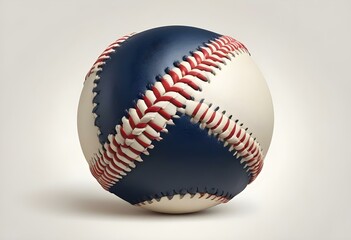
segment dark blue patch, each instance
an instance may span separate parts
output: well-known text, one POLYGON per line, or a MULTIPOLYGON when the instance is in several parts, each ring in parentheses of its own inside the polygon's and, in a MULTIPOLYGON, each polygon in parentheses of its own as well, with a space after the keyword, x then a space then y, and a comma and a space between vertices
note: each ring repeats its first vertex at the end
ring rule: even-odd
POLYGON ((109 134, 114 133, 114 129, 125 114, 125 110, 134 107, 133 100, 137 99, 139 93, 144 93, 148 83, 155 83, 157 74, 164 75, 166 67, 172 67, 174 62, 181 60, 184 55, 189 55, 189 52, 195 50, 204 43, 219 36, 218 34, 201 29, 179 26, 157 28, 142 32, 132 37, 122 44, 115 53, 111 54, 111 57, 103 67, 103 71, 99 73, 100 79, 97 86, 94 91, 103 92, 95 97, 94 102, 98 104, 98 108, 95 112, 98 116, 96 123, 101 132, 99 139, 102 144, 106 142, 109 134))
POLYGON ((180 193, 193 192, 212 192, 212 194, 227 195, 230 199, 241 192, 248 185, 249 178, 243 167, 240 163, 240 159, 236 159, 232 152, 214 137, 207 134, 207 130, 200 129, 198 124, 192 124, 186 115, 181 118, 175 120, 175 126, 168 126, 169 134, 162 134, 163 140, 159 142, 154 142, 155 148, 149 151, 149 156, 142 155, 144 162, 140 163, 124 178, 110 189, 111 192, 132 204, 134 204, 151 199, 158 195, 159 197, 173 195, 174 191, 180 193))
MULTIPOLYGON (((150 156, 142 156, 145 161, 140 164, 121 181, 109 190, 129 202, 135 204, 157 194, 162 196, 174 191, 187 192, 216 192, 220 195, 228 193, 230 198, 244 189, 249 181, 248 175, 242 167, 237 159, 213 137, 209 137, 206 131, 191 123, 185 116, 175 121, 176 126, 168 126, 169 134, 165 135, 163 141, 154 143, 155 149, 150 151, 150 156)), ((126 114, 125 110, 134 106, 132 101, 137 99, 139 94, 146 92, 146 87, 149 83, 153 84, 157 75, 164 75, 165 67, 172 67, 174 62, 181 60, 183 56, 203 45, 203 43, 220 36, 219 34, 196 28, 180 26, 173 26, 153 29, 135 35, 122 44, 103 67, 103 71, 99 73, 100 79, 94 91, 99 92, 93 101, 98 104, 95 112, 98 116, 95 122, 101 132, 99 139, 101 143, 106 142, 108 134, 115 133, 114 128, 126 114)))

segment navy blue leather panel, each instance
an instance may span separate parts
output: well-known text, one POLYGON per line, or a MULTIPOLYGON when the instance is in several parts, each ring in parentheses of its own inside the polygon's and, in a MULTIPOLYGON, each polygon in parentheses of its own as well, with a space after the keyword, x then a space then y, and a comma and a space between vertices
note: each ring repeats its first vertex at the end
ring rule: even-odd
MULTIPOLYGON (((206 130, 202 130, 196 125, 191 123, 187 116, 175 120, 176 126, 168 126, 169 134, 162 134, 164 140, 154 143, 155 148, 150 151, 150 156, 141 156, 145 161, 141 163, 114 186, 110 188, 111 192, 133 204, 146 200, 155 194, 166 195, 174 191, 192 192, 196 191, 205 192, 213 192, 219 190, 218 194, 227 193, 232 197, 244 189, 248 183, 249 177, 237 159, 213 137, 208 135, 206 130)), ((99 139, 102 144, 107 140, 108 134, 115 133, 114 128, 126 114, 125 110, 134 106, 133 101, 137 99, 140 93, 144 93, 148 84, 154 84, 156 75, 163 75, 165 68, 173 66, 173 62, 181 60, 184 55, 189 55, 189 51, 193 51, 206 42, 221 35, 197 28, 178 26, 172 26, 153 29, 135 35, 122 44, 106 63, 103 67, 103 71, 99 73, 100 79, 97 86, 94 90, 98 93, 94 100, 99 106, 94 110, 97 115, 96 124, 102 132, 99 139)))
POLYGON ((159 197, 163 196, 172 195, 173 191, 181 193, 209 192, 213 194, 228 194, 229 199, 233 197, 244 189, 248 183, 249 179, 247 174, 240 163, 240 159, 236 159, 230 151, 220 142, 214 137, 209 137, 207 131, 199 128, 198 124, 191 124, 188 116, 183 116, 182 118, 174 120, 176 125, 168 127, 169 133, 161 135, 164 139, 159 142, 155 142, 155 148, 149 151, 151 155, 143 157, 144 162, 138 163, 136 168, 131 171, 127 176, 111 188, 110 192, 114 193, 123 199, 133 204, 149 200, 158 195, 159 197))
POLYGON ((99 139, 101 143, 106 142, 108 134, 113 133, 116 125, 122 118, 125 114, 125 110, 134 106, 132 101, 138 98, 139 93, 144 93, 148 83, 154 84, 156 75, 165 75, 164 68, 173 66, 174 61, 181 60, 184 55, 189 55, 189 52, 195 50, 204 43, 219 36, 218 34, 200 29, 180 26, 157 28, 142 32, 132 37, 122 44, 107 62, 102 71, 99 75, 101 79, 95 91, 99 92, 103 90, 103 94, 98 94, 93 101, 99 105, 95 113, 99 116, 96 121, 96 125, 100 128, 101 134, 99 139))

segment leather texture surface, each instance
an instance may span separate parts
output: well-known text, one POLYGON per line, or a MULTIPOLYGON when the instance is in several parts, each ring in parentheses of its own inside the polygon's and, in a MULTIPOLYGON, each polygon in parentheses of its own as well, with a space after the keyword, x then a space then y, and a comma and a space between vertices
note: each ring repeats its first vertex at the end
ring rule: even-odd
MULTIPOLYGON (((198 125, 191 123, 189 117, 183 116, 179 119, 174 119, 175 126, 168 126, 169 133, 160 135, 164 138, 159 142, 154 142, 155 149, 150 150, 150 156, 142 156, 144 162, 140 163, 117 184, 110 188, 110 192, 133 204, 154 198, 177 193, 186 194, 184 193, 206 192, 214 194, 226 194, 230 198, 242 191, 248 183, 249 179, 247 174, 238 160, 233 157, 233 152, 229 152, 216 138, 207 134, 207 130, 200 129, 198 125)), ((101 132, 99 139, 102 144, 107 141, 108 134, 115 133, 114 128, 126 114, 125 110, 134 106, 133 101, 138 99, 139 95, 145 92, 148 84, 154 84, 157 75, 163 75, 166 67, 173 67, 173 62, 182 60, 184 55, 188 55, 204 43, 221 35, 197 28, 177 26, 152 29, 135 35, 122 44, 106 63, 99 75, 100 79, 97 86, 94 90, 98 93, 93 102, 99 105, 94 111, 98 116, 95 123, 101 132)))

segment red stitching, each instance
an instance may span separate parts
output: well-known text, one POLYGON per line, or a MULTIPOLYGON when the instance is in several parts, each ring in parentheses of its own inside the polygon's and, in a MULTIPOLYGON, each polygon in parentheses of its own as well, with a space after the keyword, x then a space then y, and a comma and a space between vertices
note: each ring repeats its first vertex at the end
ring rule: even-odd
POLYGON ((230 122, 230 119, 228 118, 227 122, 222 131, 223 132, 225 132, 229 126, 230 122))
POLYGON ((215 114, 217 113, 213 112, 210 118, 206 123, 207 124, 213 123, 212 122, 214 119, 216 115, 215 114))
POLYGON ((213 130, 217 128, 220 124, 222 122, 223 116, 224 115, 220 116, 220 118, 216 125, 212 127, 211 126, 211 130, 213 130))
POLYGON ((242 129, 241 124, 239 124, 235 121, 233 121, 223 113, 219 113, 218 109, 214 110, 210 109, 210 106, 202 102, 197 102, 193 101, 193 107, 188 109, 187 115, 188 114, 193 117, 193 121, 198 122, 205 125, 205 127, 209 129, 210 133, 218 134, 219 139, 223 140, 226 144, 230 144, 230 151, 234 149, 236 150, 236 154, 240 155, 242 159, 241 162, 246 164, 244 167, 248 169, 251 174, 250 181, 251 182, 255 179, 260 172, 262 168, 263 164, 263 155, 262 150, 258 148, 259 145, 257 141, 251 137, 251 135, 247 133, 246 129, 242 129), (226 123, 222 129, 221 124, 226 118, 226 123), (214 119, 220 119, 214 125, 213 124, 214 119), (232 129, 229 131, 230 124, 232 129))
POLYGON ((198 85, 197 85, 193 82, 190 80, 186 78, 183 78, 181 79, 177 82, 181 82, 184 83, 188 85, 193 89, 195 90, 199 90, 200 89, 198 85))
POLYGON ((201 106, 201 105, 200 101, 194 110, 191 116, 194 117, 197 113, 199 110, 201 106))
POLYGON ((147 106, 147 107, 151 107, 152 105, 152 103, 145 95, 143 99, 144 100, 147 106))
POLYGON ((107 47, 104 51, 98 58, 94 63, 93 65, 86 75, 85 78, 86 79, 94 72, 98 72, 101 65, 102 65, 105 63, 106 59, 110 57, 110 53, 115 51, 115 48, 119 47, 121 43, 128 39, 130 37, 136 33, 131 33, 131 34, 124 36, 123 37, 118 39, 107 47))
POLYGON ((143 116, 139 108, 136 106, 136 111, 139 118, 141 118, 143 116))
POLYGON ((152 121, 150 121, 148 125, 158 132, 161 132, 163 129, 163 127, 159 126, 155 123, 152 121))
MULTIPOLYGON (((228 55, 237 50, 248 51, 243 45, 232 38, 224 36, 211 42, 204 47, 200 47, 198 51, 192 53, 192 56, 185 57, 183 62, 175 64, 177 67, 166 71, 166 75, 160 78, 161 85, 158 86, 154 85, 142 95, 140 106, 137 103, 134 109, 130 109, 128 114, 122 124, 116 127, 117 134, 113 136, 110 143, 105 143, 105 149, 91 164, 90 168, 94 176, 106 190, 124 176, 126 170, 121 167, 117 166, 117 162, 127 169, 133 166, 129 165, 135 160, 141 161, 140 155, 143 153, 147 154, 147 148, 152 148, 151 142, 154 140, 161 140, 160 132, 167 131, 165 126, 160 126, 154 119, 155 116, 160 116, 167 125, 172 117, 176 117, 175 112, 167 112, 164 107, 168 104, 172 104, 176 109, 175 111, 184 107, 182 102, 175 98, 173 95, 178 94, 186 99, 192 99, 191 93, 185 88, 188 87, 196 91, 201 89, 196 81, 209 82, 208 78, 204 73, 213 73, 212 68, 220 68, 219 65, 224 63, 225 59, 231 59, 228 55), (184 89, 180 84, 184 84, 184 89), (128 123, 128 127, 124 125, 128 123), (145 137, 145 141, 141 139, 145 137), (148 98, 152 96, 153 99, 148 98), (110 153, 112 157, 107 154, 110 153)), ((122 42, 129 38, 126 36, 116 41, 107 48, 94 64, 87 76, 94 72, 101 70, 100 66, 104 64, 105 59, 109 58, 109 54, 122 42)), ((214 111, 209 119, 206 117, 209 112, 209 108, 206 104, 207 107, 201 115, 199 120, 207 125, 213 121, 218 113, 214 111)), ((260 169, 263 162, 256 159, 258 152, 245 164, 254 164, 251 169, 252 175, 260 169)), ((251 156, 256 146, 253 142, 249 147, 249 140, 240 151, 248 151, 245 155, 251 156)), ((190 115, 194 118, 204 104, 201 101, 190 115)), ((236 123, 230 133, 222 140, 226 141, 232 138, 236 132, 236 123)), ((211 129, 216 132, 224 118, 221 114, 218 121, 211 129)), ((225 132, 229 126, 230 120, 228 119, 224 127, 221 131, 225 132)), ((246 131, 237 144, 239 145, 246 139, 246 131)), ((241 128, 236 135, 240 136, 241 132, 241 128)))

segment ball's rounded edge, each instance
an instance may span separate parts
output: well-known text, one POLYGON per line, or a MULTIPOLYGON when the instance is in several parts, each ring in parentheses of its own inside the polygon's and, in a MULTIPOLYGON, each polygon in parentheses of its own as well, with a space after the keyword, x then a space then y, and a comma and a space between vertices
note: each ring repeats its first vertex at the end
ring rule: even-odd
MULTIPOLYGON (((98 139, 99 129, 96 127, 94 115, 92 113, 95 106, 92 100, 94 97, 94 93, 88 89, 94 89, 94 82, 97 75, 98 74, 94 73, 89 75, 84 84, 83 90, 79 101, 77 122, 79 138, 80 140, 84 155, 88 162, 93 154, 102 150, 102 147, 98 139), (92 128, 88 131, 84 131, 88 128, 92 128), (84 145, 88 147, 83 147, 84 145)), ((133 204, 152 211, 159 212, 177 214, 197 212, 217 205, 223 203, 217 199, 219 197, 210 195, 203 197, 196 195, 186 194, 184 195, 174 195, 172 199, 165 197, 139 203, 140 204, 133 204)), ((273 132, 274 120, 273 104, 272 107, 273 116, 272 123, 272 130, 273 132)), ((272 135, 271 135, 266 152, 267 152, 270 144, 272 135)), ((271 96, 270 94, 271 102, 272 100, 271 96)))
POLYGON ((96 72, 95 72, 86 77, 81 94, 79 100, 77 115, 77 125, 78 135, 80 143, 81 148, 86 160, 91 165, 92 157, 101 150, 102 146, 99 141, 98 135, 99 129, 95 124, 95 117, 93 113, 94 104, 93 103, 94 94, 93 89, 95 84, 94 82, 97 76, 96 72))
POLYGON ((174 195, 170 198, 166 196, 158 199, 154 199, 150 201, 145 201, 141 203, 134 205, 154 212, 172 214, 183 214, 199 212, 204 210, 218 205, 227 201, 221 197, 209 194, 202 194, 198 193, 194 195, 189 194, 181 195, 180 194, 174 195))

